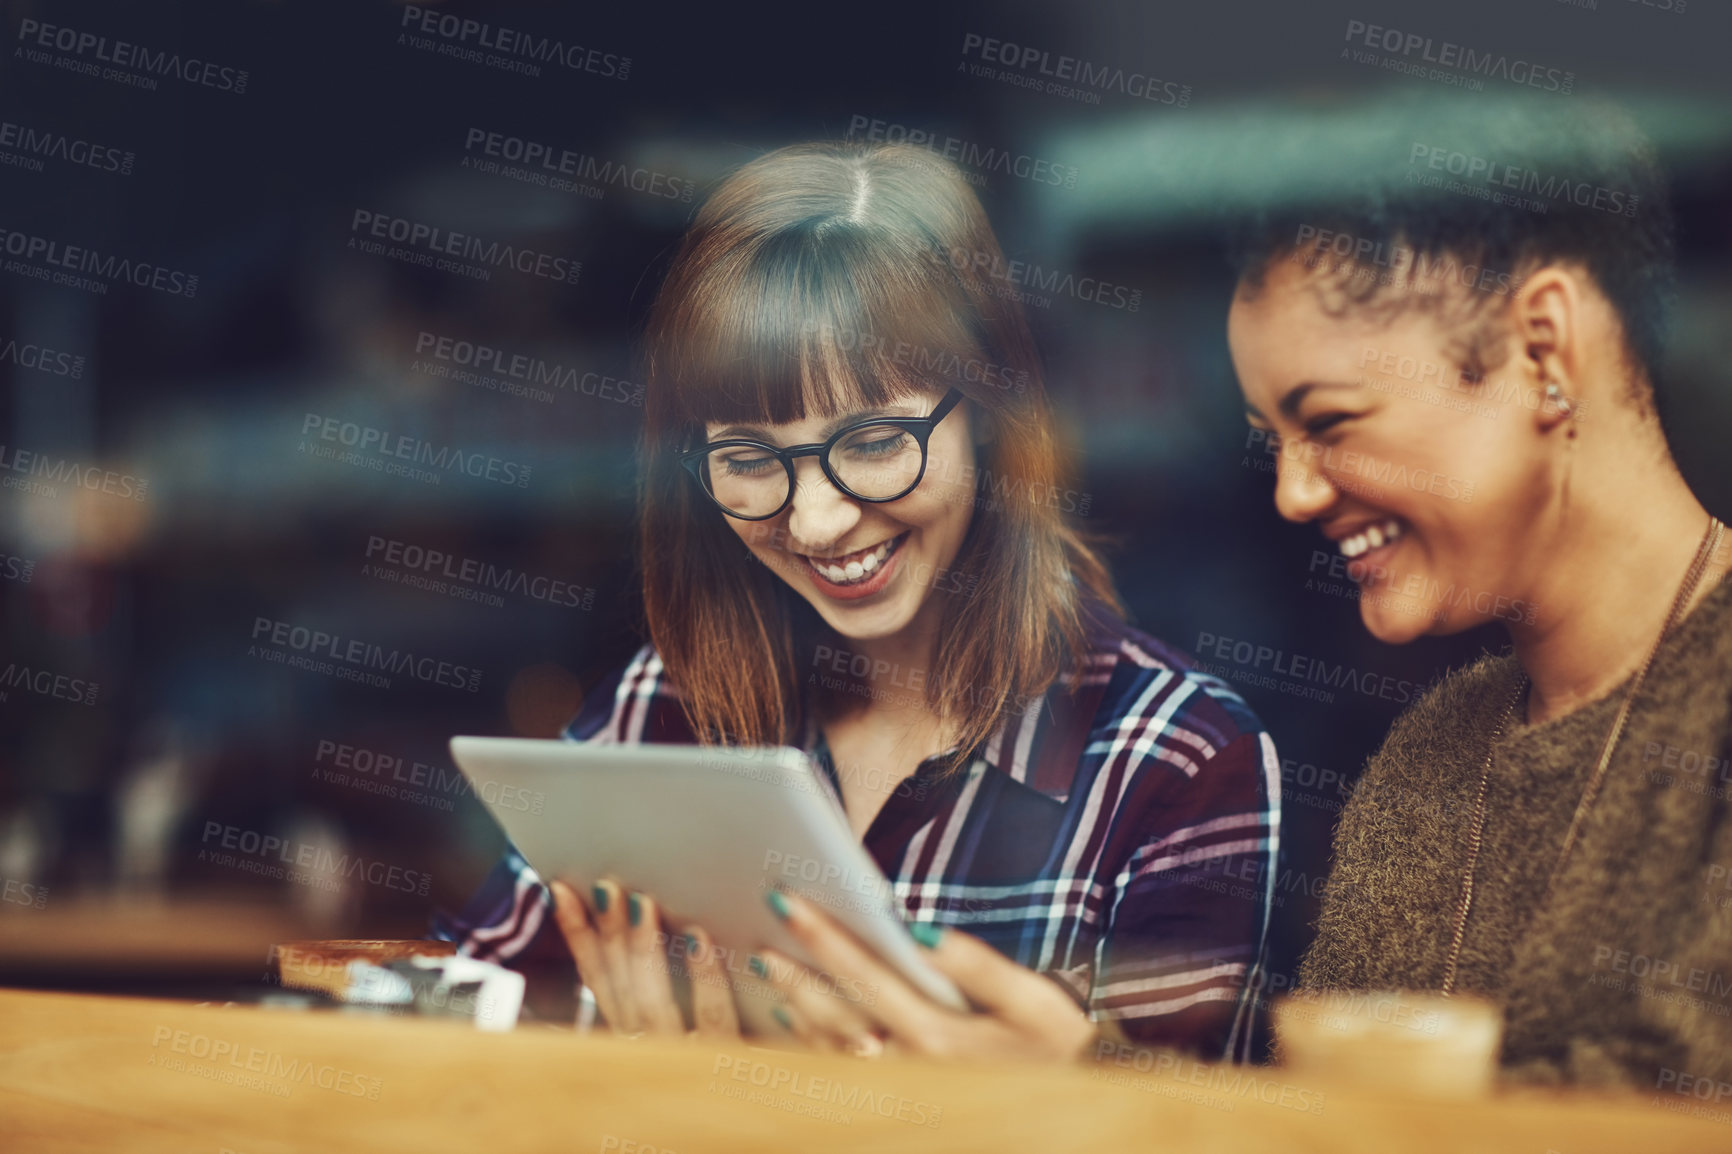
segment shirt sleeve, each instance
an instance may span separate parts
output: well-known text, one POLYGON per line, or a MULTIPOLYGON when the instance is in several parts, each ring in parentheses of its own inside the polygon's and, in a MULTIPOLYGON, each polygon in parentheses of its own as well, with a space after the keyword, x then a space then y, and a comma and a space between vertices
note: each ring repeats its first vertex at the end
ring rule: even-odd
POLYGON ((1272 740, 1260 731, 1242 732, 1196 767, 1194 775, 1165 772, 1136 809, 1146 833, 1109 889, 1107 929, 1100 938, 1088 1002, 1090 1015, 1106 1028, 1105 1033, 1134 1044, 1178 1049, 1206 1058, 1249 1062, 1260 1055, 1265 955, 1279 845, 1280 767, 1272 740))
MULTIPOLYGON (((431 937, 458 943, 456 952, 523 972, 526 980, 525 1007, 538 1019, 572 1021, 580 1009, 580 992, 575 963, 554 918, 551 892, 509 839, 503 854, 461 912, 435 912, 431 937)), ((612 717, 624 670, 611 674, 586 697, 583 708, 563 733, 565 740, 587 742, 601 735, 612 717)))
POLYGON ((457 953, 512 968, 526 976, 525 1005, 536 1018, 571 1021, 577 1011, 575 965, 555 922, 551 893, 515 847, 508 843, 505 853, 461 912, 453 915, 441 911, 435 914, 432 937, 457 943, 457 953))

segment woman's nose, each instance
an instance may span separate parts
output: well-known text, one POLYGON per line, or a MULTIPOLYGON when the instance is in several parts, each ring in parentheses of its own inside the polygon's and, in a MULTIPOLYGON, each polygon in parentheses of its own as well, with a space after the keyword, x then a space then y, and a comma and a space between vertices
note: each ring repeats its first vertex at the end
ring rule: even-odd
POLYGON ((788 529, 791 537, 815 551, 827 548, 840 541, 861 517, 860 504, 833 485, 815 457, 807 457, 795 461, 795 478, 788 529))
POLYGON ((1277 510, 1283 518, 1298 523, 1305 523, 1318 517, 1337 500, 1337 491, 1326 477, 1312 466, 1306 443, 1284 442, 1277 453, 1275 499, 1277 510))

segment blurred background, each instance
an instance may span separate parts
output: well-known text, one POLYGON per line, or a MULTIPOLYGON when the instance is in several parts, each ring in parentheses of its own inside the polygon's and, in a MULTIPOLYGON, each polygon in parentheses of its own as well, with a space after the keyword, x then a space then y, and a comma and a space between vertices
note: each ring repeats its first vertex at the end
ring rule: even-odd
MULTIPOLYGON (((460 907, 502 846, 493 818, 459 786, 444 745, 453 733, 553 736, 596 680, 640 643, 633 551, 633 449, 641 418, 634 339, 675 243, 709 188, 730 169, 778 145, 819 138, 916 139, 962 163, 1011 258, 1126 291, 1038 293, 1029 310, 1074 462, 1082 524, 1117 539, 1111 562, 1137 625, 1189 651, 1208 633, 1422 685, 1504 639, 1490 630, 1390 649, 1367 636, 1352 600, 1317 587, 1316 533, 1275 516, 1268 458, 1249 444, 1223 334, 1232 281, 1219 226, 1239 208, 1353 186, 1345 152, 1404 167, 1411 138, 1385 119, 1392 104, 1615 98, 1650 132, 1675 183, 1682 295, 1666 373, 1669 423, 1684 470, 1712 511, 1732 516, 1728 315, 1732 315, 1732 20, 1720 7, 1631 0, 1277 4, 1219 0, 1206 4, 542 5, 6 3, 0 94, 0 871, 0 933, 20 940, 95 908, 139 950, 188 930, 182 903, 284 916, 311 936, 420 937, 434 909, 460 907), (1568 71, 1569 93, 1480 78, 1450 84, 1354 57, 1346 36, 1358 20, 1568 71), (560 42, 564 60, 461 32, 464 18, 560 42), (1065 57, 1089 63, 1096 84, 1055 81, 1065 57), (519 255, 490 264, 466 238, 519 255)), ((1243 686, 1288 763, 1274 963, 1281 984, 1307 940, 1341 800, 1405 700, 1339 691, 1330 703, 1243 686)), ((6 953, 7 981, 91 983, 93 974, 23 946, 6 953)), ((271 939, 232 912, 205 927, 248 948, 271 939)))

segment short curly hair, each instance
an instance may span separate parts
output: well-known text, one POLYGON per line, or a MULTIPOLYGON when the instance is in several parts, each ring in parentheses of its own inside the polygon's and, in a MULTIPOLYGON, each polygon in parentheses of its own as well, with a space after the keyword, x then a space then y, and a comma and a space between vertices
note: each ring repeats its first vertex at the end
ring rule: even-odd
POLYGON ((1339 164, 1341 193, 1267 203, 1237 223, 1230 248, 1242 295, 1255 296, 1274 261, 1301 256, 1336 276, 1344 308, 1440 307, 1450 301, 1485 319, 1490 305, 1533 270, 1558 261, 1584 266, 1620 318, 1632 380, 1632 398, 1644 411, 1653 409, 1674 288, 1674 223, 1665 178, 1653 147, 1628 114, 1603 102, 1558 98, 1503 102, 1451 99, 1389 105, 1376 131, 1388 146, 1367 148, 1365 139, 1322 141, 1316 162, 1339 164), (1478 286, 1494 292, 1404 293, 1427 268, 1481 270, 1478 286))

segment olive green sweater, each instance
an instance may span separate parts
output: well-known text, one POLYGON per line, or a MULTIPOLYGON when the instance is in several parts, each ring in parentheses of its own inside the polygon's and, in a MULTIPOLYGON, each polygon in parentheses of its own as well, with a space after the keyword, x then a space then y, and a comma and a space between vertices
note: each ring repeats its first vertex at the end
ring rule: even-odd
MULTIPOLYGON (((1550 903, 1540 904, 1572 815, 1629 684, 1563 717, 1530 726, 1517 721, 1496 746, 1471 914, 1460 959, 1456 989, 1490 996, 1505 1007, 1504 1073, 1516 1080, 1671 1088, 1679 1074, 1732 1082, 1732 819, 1732 583, 1722 580, 1668 638, 1638 695, 1602 788, 1550 903)), ((1514 691, 1519 668, 1509 656, 1488 657, 1446 678, 1398 719, 1342 814, 1315 942, 1301 966, 1300 985, 1315 988, 1436 990, 1441 986, 1458 904, 1480 776, 1492 734, 1514 691)))

